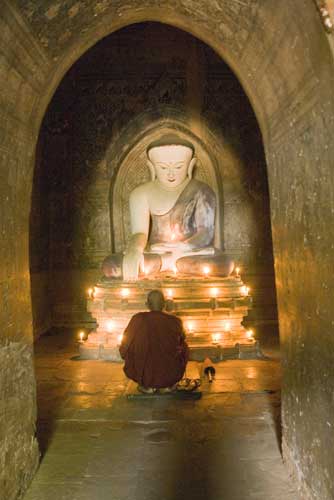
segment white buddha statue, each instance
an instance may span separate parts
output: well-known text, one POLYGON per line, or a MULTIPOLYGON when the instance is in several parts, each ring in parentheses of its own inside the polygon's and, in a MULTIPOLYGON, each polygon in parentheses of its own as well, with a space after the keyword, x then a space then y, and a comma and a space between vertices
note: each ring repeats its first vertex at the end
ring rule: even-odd
POLYGON ((124 255, 116 254, 107 257, 103 264, 104 275, 108 278, 122 278, 127 281, 136 280, 143 275, 155 275, 162 272, 175 271, 196 276, 203 273, 203 266, 210 266, 211 275, 228 276, 233 270, 233 262, 225 256, 221 250, 215 249, 213 245, 215 224, 216 197, 209 185, 191 178, 196 161, 193 144, 181 139, 176 135, 167 135, 149 145, 147 149, 148 166, 151 173, 151 181, 140 185, 131 192, 129 203, 130 209, 131 235, 129 243, 124 255))

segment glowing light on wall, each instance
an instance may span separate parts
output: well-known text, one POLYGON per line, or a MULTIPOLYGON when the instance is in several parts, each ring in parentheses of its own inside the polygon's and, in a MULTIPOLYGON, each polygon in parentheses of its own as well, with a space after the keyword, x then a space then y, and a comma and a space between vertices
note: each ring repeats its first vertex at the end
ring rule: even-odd
POLYGON ((125 298, 129 297, 130 293, 130 290, 126 288, 122 288, 120 292, 121 296, 124 298, 125 298))
POLYGON ((123 334, 119 334, 117 337, 117 340, 118 344, 122 344, 121 343, 123 339, 123 334))
POLYGON ((168 299, 172 299, 173 297, 173 290, 169 289, 167 289, 166 292, 168 299))
POLYGON ((211 296, 213 297, 217 297, 219 293, 219 289, 217 288, 211 288, 210 291, 211 296))

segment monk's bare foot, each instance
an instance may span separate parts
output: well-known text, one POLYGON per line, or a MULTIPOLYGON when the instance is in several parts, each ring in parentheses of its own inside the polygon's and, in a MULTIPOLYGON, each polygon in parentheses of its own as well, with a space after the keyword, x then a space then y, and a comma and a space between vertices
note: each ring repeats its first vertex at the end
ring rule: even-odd
POLYGON ((137 390, 142 393, 147 394, 154 394, 157 390, 154 388, 146 388, 140 385, 138 385, 137 390))

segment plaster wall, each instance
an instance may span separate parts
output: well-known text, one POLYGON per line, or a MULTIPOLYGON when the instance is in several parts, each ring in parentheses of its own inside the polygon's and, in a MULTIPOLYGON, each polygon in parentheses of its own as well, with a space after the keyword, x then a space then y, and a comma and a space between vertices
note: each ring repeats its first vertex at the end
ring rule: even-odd
POLYGON ((331 292, 334 286, 332 268, 333 257, 334 191, 332 171, 334 107, 333 88, 333 62, 328 41, 313 1, 305 0, 224 2, 220 0, 208 3, 200 0, 167 0, 162 3, 148 0, 84 1, 3 1, 1 12, 1 160, 1 219, 2 229, 0 274, 1 292, 1 354, 5 353, 1 375, 1 397, 7 400, 1 406, 1 447, 7 450, 1 464, 1 496, 13 500, 22 491, 35 469, 37 452, 33 436, 34 401, 31 352, 32 326, 29 277, 28 233, 34 150, 41 121, 51 97, 66 70, 89 47, 112 31, 130 23, 151 20, 162 21, 189 31, 213 47, 233 68, 251 100, 261 126, 267 157, 279 316, 283 361, 283 432, 285 457, 298 476, 304 499, 329 500, 334 496, 332 473, 334 466, 331 446, 334 423, 333 319, 331 292), (15 453, 19 443, 20 454, 15 453))

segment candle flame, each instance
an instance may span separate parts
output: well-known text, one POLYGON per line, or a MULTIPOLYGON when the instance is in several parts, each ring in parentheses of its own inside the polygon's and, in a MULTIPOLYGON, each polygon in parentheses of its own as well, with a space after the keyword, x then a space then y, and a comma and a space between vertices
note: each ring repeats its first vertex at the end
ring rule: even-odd
POLYGON ((231 330, 231 323, 227 321, 226 323, 225 321, 224 330, 227 332, 231 330))
POLYGON ((221 339, 221 334, 219 333, 216 333, 212 334, 212 341, 215 343, 219 342, 221 339))
POLYGON ((217 297, 219 293, 219 289, 217 288, 211 288, 210 292, 212 297, 217 297))
POLYGON ((90 287, 87 291, 89 299, 90 298, 92 298, 93 294, 93 289, 91 288, 90 287))
POLYGON ((246 333, 246 335, 248 339, 252 339, 253 337, 253 330, 248 330, 246 333))
POLYGON ((171 299, 172 297, 173 299, 173 291, 171 289, 167 289, 167 297, 171 299))
POLYGON ((203 274, 206 276, 208 276, 210 272, 210 267, 208 266, 204 266, 203 269, 203 274))
POLYGON ((191 333, 194 331, 194 323, 190 321, 188 321, 187 324, 187 328, 190 334, 191 333))
POLYGON ((108 321, 106 327, 107 331, 110 332, 113 330, 114 326, 114 325, 113 321, 108 321))
POLYGON ((236 276, 239 276, 240 272, 240 267, 236 267, 235 272, 236 270, 236 276))
POLYGON ((140 266, 141 270, 143 273, 144 274, 147 276, 149 273, 149 269, 145 266, 144 259, 143 257, 142 262, 140 266))
POLYGON ((126 288, 122 288, 120 294, 121 292, 121 296, 125 298, 129 296, 130 294, 130 290, 126 288))
POLYGON ((80 331, 79 334, 79 338, 80 342, 83 342, 85 334, 83 331, 80 331))

